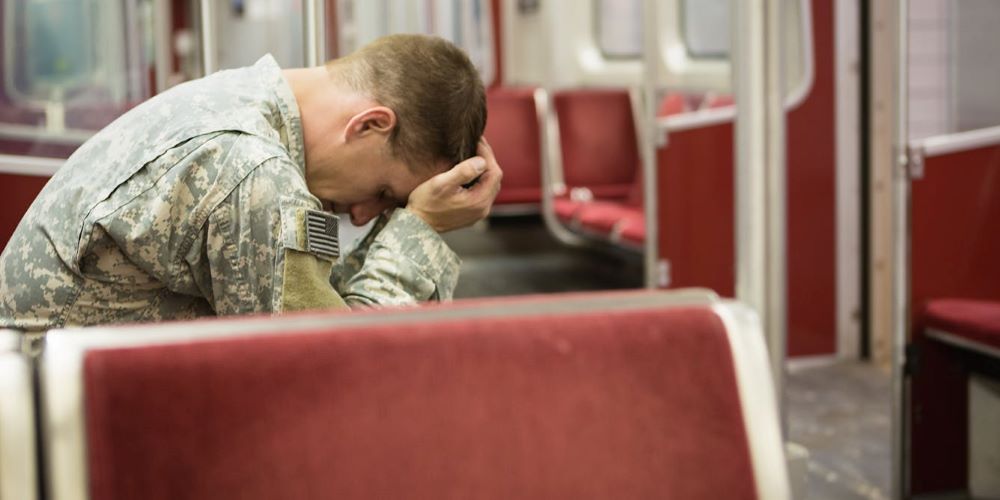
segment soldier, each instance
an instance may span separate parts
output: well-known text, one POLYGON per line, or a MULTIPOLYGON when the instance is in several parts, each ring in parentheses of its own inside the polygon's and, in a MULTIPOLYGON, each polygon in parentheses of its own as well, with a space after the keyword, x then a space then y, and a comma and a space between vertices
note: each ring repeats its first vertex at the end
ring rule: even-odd
POLYGON ((25 215, 0 258, 0 326, 34 331, 63 326, 184 319, 204 316, 287 311, 311 308, 385 305, 451 298, 460 262, 438 234, 485 218, 499 189, 502 174, 488 145, 482 138, 486 117, 484 89, 475 69, 462 51, 442 39, 415 34, 384 37, 351 55, 314 68, 281 70, 269 55, 250 67, 222 72, 172 88, 128 112, 82 145, 45 187, 25 215), (330 212, 348 214, 357 226, 379 217, 372 231, 338 261, 337 216, 330 212))

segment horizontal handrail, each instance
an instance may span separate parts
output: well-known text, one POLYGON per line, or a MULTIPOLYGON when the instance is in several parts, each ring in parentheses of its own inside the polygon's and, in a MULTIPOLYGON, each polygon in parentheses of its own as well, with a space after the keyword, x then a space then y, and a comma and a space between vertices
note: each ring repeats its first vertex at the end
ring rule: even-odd
POLYGON ((43 126, 14 124, 8 123, 0 123, 0 137, 18 140, 37 141, 51 142, 66 145, 80 145, 96 133, 96 130, 75 129, 49 130, 43 126))
POLYGON ((992 126, 963 132, 934 136, 910 142, 910 151, 919 153, 923 158, 932 157, 991 146, 1000 145, 1000 126, 992 126))
POLYGON ((57 170, 65 163, 64 159, 44 157, 0 154, 0 173, 7 174, 37 176, 48 177, 54 175, 57 170))
POLYGON ((907 150, 907 168, 911 179, 921 179, 923 176, 925 159, 929 157, 935 157, 987 147, 1000 145, 1000 126, 994 126, 962 132, 941 135, 910 141, 907 150))

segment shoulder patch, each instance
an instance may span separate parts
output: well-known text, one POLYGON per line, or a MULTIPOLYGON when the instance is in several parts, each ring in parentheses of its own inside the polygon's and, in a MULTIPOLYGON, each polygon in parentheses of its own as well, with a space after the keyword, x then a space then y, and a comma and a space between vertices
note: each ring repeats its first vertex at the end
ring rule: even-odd
POLYGON ((330 213, 317 210, 305 210, 305 224, 306 230, 305 247, 308 252, 334 259, 339 257, 340 250, 339 246, 338 217, 330 213))

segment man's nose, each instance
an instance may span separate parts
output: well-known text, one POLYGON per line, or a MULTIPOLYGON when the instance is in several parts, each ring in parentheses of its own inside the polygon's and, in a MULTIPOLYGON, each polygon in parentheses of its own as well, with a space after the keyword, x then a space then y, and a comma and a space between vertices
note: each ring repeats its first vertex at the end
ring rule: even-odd
POLYGON ((390 204, 377 201, 369 201, 371 202, 359 203, 351 205, 349 211, 352 224, 356 226, 361 226, 366 224, 389 208, 390 204))

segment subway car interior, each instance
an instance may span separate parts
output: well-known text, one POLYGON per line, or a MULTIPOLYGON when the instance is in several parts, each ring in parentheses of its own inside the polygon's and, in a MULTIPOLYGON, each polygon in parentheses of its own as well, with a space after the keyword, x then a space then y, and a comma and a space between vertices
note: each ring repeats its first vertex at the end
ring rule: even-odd
MULTIPOLYGON (((444 37, 466 51, 486 87, 488 140, 503 171, 503 185, 486 220, 442 235, 463 262, 453 302, 412 307, 58 329, 44 332, 0 331, 0 500, 70 499, 445 498, 909 499, 1000 498, 1000 90, 1000 1, 984 0, 0 0, 0 248, 4 247, 38 193, 80 145, 123 113, 175 85, 272 56, 282 68, 319 66, 393 32, 444 37)), ((365 235, 369 228, 340 225, 341 247, 365 235)))

